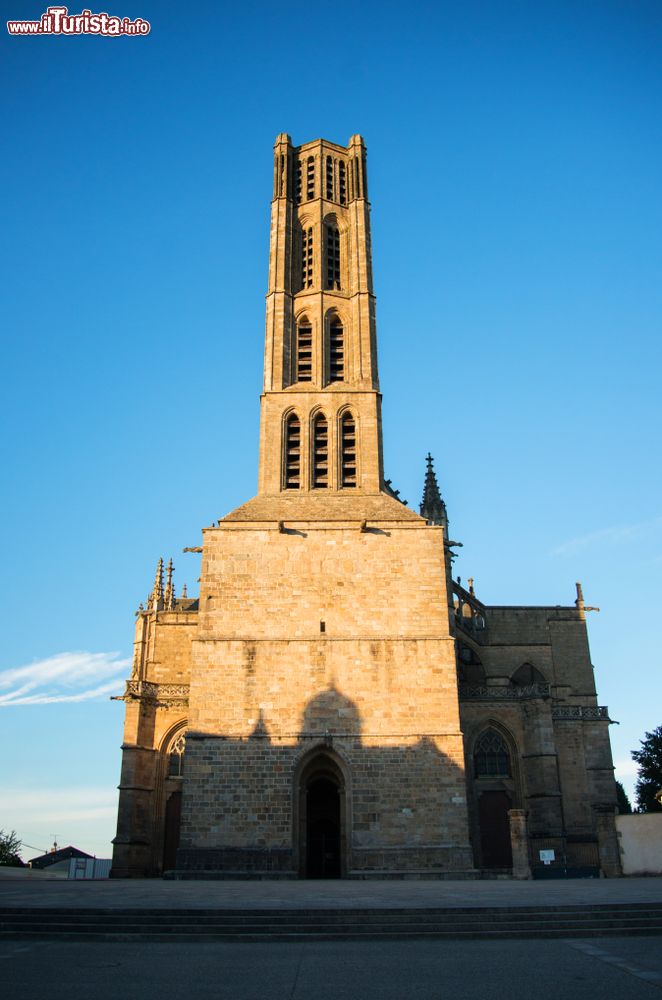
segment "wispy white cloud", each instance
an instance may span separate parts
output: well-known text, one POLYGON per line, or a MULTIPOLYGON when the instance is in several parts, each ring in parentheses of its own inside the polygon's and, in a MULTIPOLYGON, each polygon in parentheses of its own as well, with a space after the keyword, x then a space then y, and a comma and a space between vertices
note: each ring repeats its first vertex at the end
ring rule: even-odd
POLYGON ((617 525, 594 531, 564 542, 552 549, 551 554, 555 556, 562 556, 571 554, 596 544, 610 545, 638 538, 644 534, 662 526, 662 516, 651 520, 633 524, 617 525))
POLYGON ((121 658, 118 653, 91 653, 82 651, 61 653, 28 665, 0 671, 0 708, 12 706, 86 701, 121 692, 123 678, 131 662, 129 658, 121 658))

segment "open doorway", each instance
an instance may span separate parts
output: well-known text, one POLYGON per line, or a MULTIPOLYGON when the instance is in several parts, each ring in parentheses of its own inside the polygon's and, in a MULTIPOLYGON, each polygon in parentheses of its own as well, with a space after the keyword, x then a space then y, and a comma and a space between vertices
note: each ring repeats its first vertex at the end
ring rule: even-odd
POLYGON ((346 816, 345 801, 345 785, 342 772, 338 764, 327 752, 321 751, 308 760, 301 773, 299 783, 299 838, 300 874, 306 879, 332 879, 341 877, 347 864, 344 852, 346 816))
POLYGON ((482 792, 479 799, 479 814, 481 849, 481 863, 483 868, 511 868, 513 863, 510 829, 509 813, 512 803, 509 795, 504 791, 491 790, 482 792))

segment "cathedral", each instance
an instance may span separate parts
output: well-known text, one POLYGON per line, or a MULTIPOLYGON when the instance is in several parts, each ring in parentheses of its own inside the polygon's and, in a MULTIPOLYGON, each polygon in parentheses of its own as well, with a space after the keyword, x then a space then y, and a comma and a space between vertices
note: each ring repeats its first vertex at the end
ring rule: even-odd
POLYGON ((118 823, 112 877, 231 878, 518 878, 621 874, 615 827, 616 797, 606 707, 598 706, 581 587, 571 605, 489 606, 451 575, 453 542, 430 455, 419 514, 408 508, 384 477, 365 143, 355 134, 346 147, 320 139, 295 147, 287 134, 278 135, 275 150, 257 495, 202 531, 200 596, 175 595, 172 562, 159 561, 152 591, 137 615, 132 674, 126 685, 118 823))

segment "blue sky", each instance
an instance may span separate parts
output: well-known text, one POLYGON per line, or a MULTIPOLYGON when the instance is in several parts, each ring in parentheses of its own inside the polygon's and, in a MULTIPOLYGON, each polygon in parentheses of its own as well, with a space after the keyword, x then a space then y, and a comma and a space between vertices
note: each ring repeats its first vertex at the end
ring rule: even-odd
MULTIPOLYGON (((5 147, 2 159, 3 400, 1 517, 4 578, 0 703, 7 764, 0 779, 0 824, 40 849, 57 839, 107 857, 113 830, 123 711, 108 695, 121 689, 131 651, 134 611, 150 589, 157 557, 174 555, 177 583, 196 593, 197 560, 180 549, 200 543, 199 529, 255 494, 273 139, 286 130, 297 144, 321 136, 342 143, 359 131, 368 144, 386 473, 413 506, 420 501, 427 450, 433 453, 454 536, 465 544, 454 568, 486 603, 572 603, 580 579, 588 602, 601 608, 588 624, 601 704, 610 706, 617 773, 631 786, 630 750, 660 722, 659 580, 662 567, 660 444, 662 9, 658 1, 362 3, 340 10, 300 3, 179 4, 114 0, 100 9, 152 22, 150 36, 118 40, 94 37, 1 38, 0 86, 5 147)), ((5 18, 38 18, 46 5, 6 0, 5 18)))

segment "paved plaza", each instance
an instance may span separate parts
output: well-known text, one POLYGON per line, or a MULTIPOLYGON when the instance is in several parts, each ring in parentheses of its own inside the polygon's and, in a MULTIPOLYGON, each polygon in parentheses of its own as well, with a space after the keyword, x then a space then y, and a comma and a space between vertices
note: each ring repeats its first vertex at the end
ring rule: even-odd
POLYGON ((444 880, 214 881, 110 880, 73 881, 56 879, 6 878, 0 877, 0 906, 61 907, 157 908, 206 909, 276 909, 476 907, 591 905, 662 902, 662 878, 640 878, 513 881, 507 880, 448 881, 444 880))
POLYGON ((4 1000, 151 1000, 157 996, 171 1000, 317 1000, 447 1000, 559 1000, 662 1000, 662 937, 582 941, 464 941, 260 943, 57 943, 46 941, 0 943, 4 1000))

